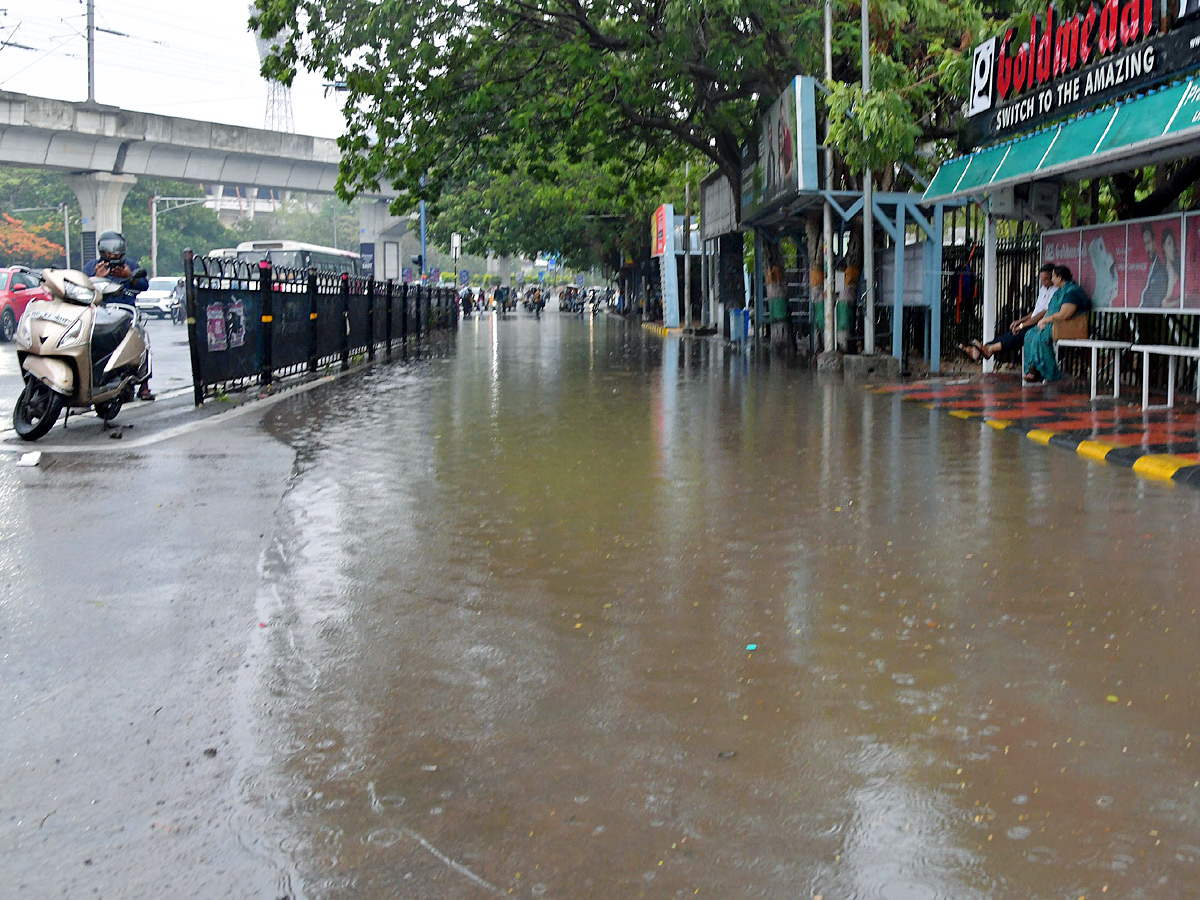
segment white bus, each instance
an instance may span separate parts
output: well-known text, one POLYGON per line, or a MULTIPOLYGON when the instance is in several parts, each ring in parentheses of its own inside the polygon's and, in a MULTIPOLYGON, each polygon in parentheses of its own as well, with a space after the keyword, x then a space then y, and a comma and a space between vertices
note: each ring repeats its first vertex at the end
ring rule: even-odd
POLYGON ((358 253, 334 248, 287 240, 270 240, 266 241, 251 241, 240 243, 236 249, 238 260, 256 264, 264 259, 270 261, 273 267, 306 270, 311 267, 324 271, 330 271, 357 276, 361 274, 361 259, 358 253))

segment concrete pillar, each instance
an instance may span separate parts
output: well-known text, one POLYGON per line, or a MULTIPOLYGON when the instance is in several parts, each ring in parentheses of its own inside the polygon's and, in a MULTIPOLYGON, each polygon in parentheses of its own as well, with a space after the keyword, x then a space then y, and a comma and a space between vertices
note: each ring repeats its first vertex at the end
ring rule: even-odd
POLYGON ((360 241, 359 252, 362 257, 363 275, 383 280, 389 277, 399 281, 400 273, 389 269, 409 264, 401 261, 398 248, 386 248, 387 239, 397 244, 404 229, 396 226, 407 225, 407 218, 392 216, 388 210, 388 200, 363 201, 360 207, 360 241), (393 230, 398 234, 393 237, 386 237, 393 230))
MULTIPOLYGON (((122 231, 122 205, 138 179, 131 175, 118 175, 102 172, 93 172, 68 176, 68 183, 75 194, 80 205, 82 218, 82 258, 84 263, 96 259, 96 235, 109 230, 122 231)), ((149 248, 131 248, 130 252, 136 260, 140 249, 149 254, 149 248)))

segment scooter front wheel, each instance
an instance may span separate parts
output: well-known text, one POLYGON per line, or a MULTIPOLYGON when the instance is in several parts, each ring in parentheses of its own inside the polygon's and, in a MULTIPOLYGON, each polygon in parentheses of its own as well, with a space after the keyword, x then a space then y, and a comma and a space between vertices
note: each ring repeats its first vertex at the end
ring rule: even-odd
POLYGON ((36 378, 31 377, 27 380, 14 408, 13 417, 14 429, 21 438, 30 441, 37 440, 49 432, 55 423, 63 407, 64 397, 36 378))

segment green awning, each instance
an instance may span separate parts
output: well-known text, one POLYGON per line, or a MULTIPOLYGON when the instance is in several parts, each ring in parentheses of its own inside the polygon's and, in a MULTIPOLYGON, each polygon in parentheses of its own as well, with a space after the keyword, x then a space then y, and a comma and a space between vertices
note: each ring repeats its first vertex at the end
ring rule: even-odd
POLYGON ((1168 159, 1200 154, 1200 75, 1115 106, 1110 106, 1023 137, 945 162, 938 170, 922 198, 923 203, 983 195, 999 188, 1035 181, 1069 181, 1152 164, 1168 159))

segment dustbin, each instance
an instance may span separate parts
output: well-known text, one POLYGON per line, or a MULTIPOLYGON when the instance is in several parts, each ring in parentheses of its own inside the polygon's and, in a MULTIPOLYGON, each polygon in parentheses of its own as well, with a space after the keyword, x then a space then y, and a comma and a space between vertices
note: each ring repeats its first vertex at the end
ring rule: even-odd
POLYGON ((748 310, 745 308, 731 308, 730 313, 731 341, 742 341, 746 339, 749 333, 749 327, 748 310))

